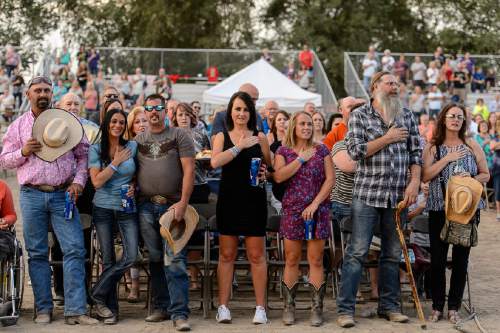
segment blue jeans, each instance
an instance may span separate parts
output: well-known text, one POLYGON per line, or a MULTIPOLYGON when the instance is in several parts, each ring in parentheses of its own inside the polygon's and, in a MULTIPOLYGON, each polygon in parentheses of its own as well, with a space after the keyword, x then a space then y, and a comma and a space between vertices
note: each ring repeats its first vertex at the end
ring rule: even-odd
POLYGON ((113 313, 118 314, 118 308, 117 285, 126 270, 130 268, 135 262, 137 258, 139 234, 137 218, 137 213, 127 213, 117 210, 112 210, 94 206, 93 213, 93 222, 95 226, 100 246, 103 264, 103 271, 91 292, 91 298, 96 302, 104 303, 113 313), (123 253, 121 258, 117 263, 115 258, 114 235, 113 228, 116 224, 121 234, 123 253))
POLYGON ((391 208, 378 208, 369 206, 358 200, 354 199, 352 205, 352 233, 350 242, 347 247, 343 263, 339 296, 337 300, 338 314, 354 315, 356 296, 365 260, 372 240, 375 225, 380 221, 381 243, 381 252, 379 262, 378 290, 379 296, 378 313, 391 312, 400 312, 399 264, 401 256, 401 248, 397 234, 393 215, 395 210, 391 208))
POLYGON ((26 249, 28 253, 29 274, 31 279, 37 313, 48 313, 53 311, 51 284, 51 272, 48 255, 48 232, 50 223, 55 234, 60 244, 63 255, 63 268, 65 305, 64 316, 70 316, 86 314, 86 307, 87 303, 84 265, 86 252, 84 245, 83 233, 78 212, 76 206, 71 221, 64 218, 65 194, 64 190, 48 193, 43 192, 22 185, 20 192, 20 204, 23 215, 23 232, 26 249))
POLYGON ((351 206, 349 205, 334 201, 333 200, 331 205, 332 209, 332 217, 333 215, 332 223, 334 235, 335 242, 340 242, 340 222, 346 217, 350 217, 351 215, 351 206))
POLYGON ((189 280, 187 270, 187 251, 184 249, 174 256, 169 247, 165 243, 159 232, 159 219, 168 209, 169 205, 160 205, 149 202, 139 203, 139 217, 141 234, 149 253, 151 281, 152 285, 152 290, 153 308, 170 314, 172 320, 183 319, 187 319, 189 314, 189 309, 188 304, 189 280), (164 261, 165 250, 169 259, 169 264, 165 266, 164 261))

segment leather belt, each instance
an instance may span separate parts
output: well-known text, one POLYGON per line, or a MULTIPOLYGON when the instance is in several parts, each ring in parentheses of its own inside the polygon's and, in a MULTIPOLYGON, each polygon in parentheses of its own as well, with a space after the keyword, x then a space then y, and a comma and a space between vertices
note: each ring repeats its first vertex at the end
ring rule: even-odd
POLYGON ((50 185, 43 184, 39 185, 27 184, 23 184, 23 186, 24 186, 35 189, 42 192, 50 193, 62 190, 64 190, 68 187, 69 187, 71 183, 67 182, 69 183, 66 183, 54 186, 50 185))
POLYGON ((160 195, 156 195, 149 198, 149 199, 152 203, 156 204, 163 205, 167 204, 169 201, 167 198, 160 195))

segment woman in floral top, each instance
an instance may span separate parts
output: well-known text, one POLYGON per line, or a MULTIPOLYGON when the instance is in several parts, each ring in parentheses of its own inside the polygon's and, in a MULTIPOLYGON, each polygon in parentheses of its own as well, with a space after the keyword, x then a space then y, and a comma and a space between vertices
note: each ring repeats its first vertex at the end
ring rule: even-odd
POLYGON ((286 261, 283 282, 285 292, 284 303, 283 322, 288 325, 294 324, 295 297, 303 242, 305 238, 304 221, 309 220, 315 220, 314 239, 307 241, 307 255, 310 273, 309 278, 312 296, 311 325, 319 327, 322 323, 322 308, 326 285, 323 272, 323 251, 325 244, 325 239, 329 238, 331 230, 329 214, 330 201, 329 196, 334 183, 334 173, 333 162, 329 155, 329 150, 325 145, 313 143, 313 120, 310 115, 304 112, 298 112, 292 117, 284 143, 276 152, 274 165, 275 171, 274 178, 277 183, 287 181, 288 185, 283 198, 283 214, 280 227, 280 233, 285 239, 285 255, 286 261))

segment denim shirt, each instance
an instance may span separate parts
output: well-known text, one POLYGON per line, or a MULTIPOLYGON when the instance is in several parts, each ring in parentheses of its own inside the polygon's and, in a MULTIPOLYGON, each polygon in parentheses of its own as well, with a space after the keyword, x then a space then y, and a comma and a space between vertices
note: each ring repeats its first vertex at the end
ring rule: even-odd
MULTIPOLYGON (((137 151, 137 143, 134 141, 129 141, 125 147, 131 150, 131 155, 129 159, 123 162, 117 167, 118 171, 114 173, 110 179, 100 188, 96 190, 93 201, 94 205, 101 208, 116 210, 122 210, 121 195, 121 186, 130 183, 135 174, 136 169, 135 158, 137 151)), ((105 167, 100 165, 100 144, 95 144, 90 147, 89 151, 88 168, 97 168, 101 169, 105 167)))

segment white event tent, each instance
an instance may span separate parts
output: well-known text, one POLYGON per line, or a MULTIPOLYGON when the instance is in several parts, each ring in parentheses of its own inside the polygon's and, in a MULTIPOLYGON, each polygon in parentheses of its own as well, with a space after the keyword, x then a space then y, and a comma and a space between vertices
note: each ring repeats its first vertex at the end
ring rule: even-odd
POLYGON ((274 100, 279 104, 280 108, 286 109, 302 109, 306 102, 313 102, 317 107, 322 105, 321 95, 304 90, 286 76, 281 73, 264 59, 260 59, 229 77, 220 83, 213 87, 203 92, 203 103, 210 104, 225 105, 229 102, 230 98, 239 88, 243 83, 251 83, 256 86, 259 91, 259 98, 257 102, 257 107, 262 107, 268 100, 274 100))

